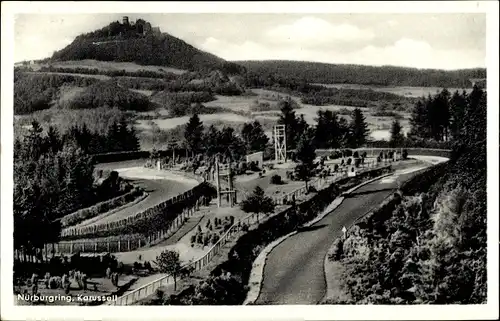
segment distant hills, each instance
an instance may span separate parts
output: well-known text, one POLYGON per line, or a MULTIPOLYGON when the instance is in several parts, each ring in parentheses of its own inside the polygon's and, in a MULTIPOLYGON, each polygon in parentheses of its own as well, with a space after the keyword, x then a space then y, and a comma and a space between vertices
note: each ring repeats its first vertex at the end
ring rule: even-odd
POLYGON ((128 17, 123 17, 123 22, 115 21, 100 29, 76 37, 72 43, 55 53, 45 61, 50 62, 92 60, 114 62, 129 62, 144 66, 149 65, 162 66, 192 71, 209 73, 218 70, 228 75, 246 75, 248 79, 256 76, 277 79, 293 79, 308 83, 331 84, 355 84, 377 86, 404 86, 454 88, 472 88, 471 79, 486 79, 486 69, 482 68, 457 70, 452 71, 385 66, 377 67, 371 66, 340 64, 330 64, 313 62, 272 60, 264 61, 236 61, 230 62, 207 52, 198 49, 182 40, 167 33, 162 33, 158 27, 154 27, 146 20, 129 21, 128 17))
POLYGON ((444 70, 422 69, 388 66, 377 67, 373 66, 338 64, 330 64, 313 62, 293 61, 269 60, 267 61, 233 61, 246 68, 248 72, 258 74, 275 74, 280 77, 289 78, 298 78, 310 83, 339 84, 355 84, 385 86, 405 86, 428 87, 467 88, 472 88, 471 78, 486 78, 486 68, 467 69, 448 71, 444 70))
POLYGON ((129 22, 128 18, 124 17, 123 22, 112 22, 107 26, 98 30, 77 36, 71 44, 53 54, 49 61, 60 61, 92 59, 101 61, 134 62, 140 65, 151 65, 166 66, 193 71, 205 71, 220 70, 229 74, 239 74, 245 71, 241 66, 200 50, 180 39, 166 33, 161 33, 159 28, 151 27, 150 23, 140 19, 135 22, 129 22))

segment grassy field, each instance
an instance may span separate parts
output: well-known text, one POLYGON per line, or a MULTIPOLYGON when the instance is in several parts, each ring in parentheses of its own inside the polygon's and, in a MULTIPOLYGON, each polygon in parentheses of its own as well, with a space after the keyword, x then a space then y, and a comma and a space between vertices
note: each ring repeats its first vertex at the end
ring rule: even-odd
MULTIPOLYGON (((419 87, 401 86, 385 87, 373 86, 354 84, 318 84, 329 88, 350 89, 370 89, 375 91, 391 93, 406 97, 416 97, 416 98, 424 96, 433 95, 442 90, 442 88, 438 87, 419 87)), ((448 88, 449 91, 453 93, 457 90, 461 93, 463 89, 457 88, 448 88)), ((473 89, 469 88, 465 90, 469 92, 473 89)))
MULTIPOLYGON (((54 67, 69 68, 87 68, 92 69, 96 68, 100 70, 106 71, 115 70, 124 70, 128 72, 134 72, 140 70, 145 70, 159 72, 166 72, 178 74, 182 74, 186 72, 186 70, 184 70, 162 66, 155 66, 139 65, 135 63, 129 62, 114 62, 91 60, 81 60, 77 61, 66 61, 54 62, 50 63, 50 65, 54 67)), ((49 64, 36 64, 32 66, 35 71, 43 66, 48 66, 49 64)))
POLYGON ((107 80, 111 79, 111 77, 106 75, 92 74, 69 73, 55 72, 44 72, 35 71, 31 72, 26 72, 30 74, 47 75, 67 75, 71 76, 84 77, 93 78, 101 80, 107 80))

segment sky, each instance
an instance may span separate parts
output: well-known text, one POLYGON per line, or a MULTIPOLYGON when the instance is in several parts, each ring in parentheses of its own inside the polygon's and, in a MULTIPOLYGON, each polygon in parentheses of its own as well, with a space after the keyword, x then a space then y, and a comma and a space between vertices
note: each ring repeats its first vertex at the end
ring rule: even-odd
POLYGON ((420 68, 454 69, 486 67, 486 15, 481 13, 399 14, 224 14, 195 13, 182 14, 121 14, 16 14, 14 26, 14 61, 37 59, 51 56, 54 51, 61 49, 70 43, 80 34, 101 28, 128 15, 131 21, 142 18, 166 32, 198 48, 228 60, 297 60, 329 63, 375 65, 391 65, 420 68))

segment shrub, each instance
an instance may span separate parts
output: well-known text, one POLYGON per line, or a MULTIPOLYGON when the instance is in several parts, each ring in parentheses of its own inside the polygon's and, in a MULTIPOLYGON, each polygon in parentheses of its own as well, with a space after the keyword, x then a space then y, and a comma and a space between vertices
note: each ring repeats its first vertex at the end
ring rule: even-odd
POLYGON ((343 151, 344 155, 347 157, 351 157, 353 155, 353 151, 349 149, 347 149, 343 151))
POLYGON ((207 233, 203 238, 203 244, 204 246, 208 246, 210 242, 211 236, 211 235, 207 233))
POLYGON ((197 233, 197 243, 202 244, 203 244, 203 236, 200 232, 198 235, 197 233))
POLYGON ((402 153, 402 157, 405 161, 408 157, 408 152, 405 148, 402 153))
POLYGON ((348 158, 347 160, 347 164, 348 166, 351 165, 352 161, 352 158, 348 158))
POLYGON ((245 223, 244 222, 241 226, 241 230, 245 232, 247 232, 249 229, 248 225, 245 223))
POLYGON ((355 158, 359 158, 359 154, 358 151, 356 151, 353 153, 353 157, 355 158))
POLYGON ((159 289, 157 289, 155 293, 157 300, 162 301, 164 297, 165 292, 163 290, 159 289))
POLYGON ((271 177, 271 184, 279 185, 283 183, 281 176, 276 174, 271 177))
POLYGON ((212 236, 212 244, 216 244, 219 239, 220 239, 219 234, 218 236, 215 232, 212 236))
POLYGON ((194 233, 192 236, 191 234, 190 241, 191 243, 195 243, 196 241, 196 236, 194 233))
POLYGON ((361 163, 361 159, 360 158, 356 158, 355 161, 355 167, 359 167, 361 163))
POLYGON ((60 287, 61 283, 61 281, 59 277, 51 277, 49 280, 49 288, 52 289, 56 289, 60 287))

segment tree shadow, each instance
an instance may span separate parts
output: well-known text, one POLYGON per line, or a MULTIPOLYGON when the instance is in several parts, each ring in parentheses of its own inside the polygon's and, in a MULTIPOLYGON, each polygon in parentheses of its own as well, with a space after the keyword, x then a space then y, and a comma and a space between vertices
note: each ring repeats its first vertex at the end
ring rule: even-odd
POLYGON ((357 196, 364 195, 372 194, 382 192, 389 191, 393 191, 396 189, 394 188, 384 188, 382 189, 377 189, 366 191, 355 193, 344 194, 344 198, 353 198, 357 196))
POLYGON ((298 234, 299 233, 303 232, 307 232, 317 230, 329 226, 326 224, 320 224, 322 225, 317 225, 306 227, 301 227, 297 229, 298 234))

